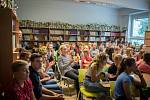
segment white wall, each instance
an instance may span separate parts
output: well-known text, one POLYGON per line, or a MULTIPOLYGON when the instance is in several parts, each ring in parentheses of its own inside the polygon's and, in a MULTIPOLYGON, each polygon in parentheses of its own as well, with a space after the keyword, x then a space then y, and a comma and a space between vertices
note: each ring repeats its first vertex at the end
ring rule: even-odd
POLYGON ((149 4, 148 0, 86 0, 89 1, 94 1, 101 2, 110 3, 121 7, 134 9, 145 10, 149 10, 150 2, 149 4))
POLYGON ((150 12, 149 15, 149 24, 148 31, 150 31, 150 12))
POLYGON ((103 7, 97 6, 90 4, 86 4, 80 3, 82 4, 72 2, 69 0, 18 0, 18 7, 17 13, 20 19, 27 19, 37 21, 57 21, 66 22, 74 24, 78 24, 97 23, 102 23, 118 25, 119 24, 118 19, 118 11, 114 8, 103 7))

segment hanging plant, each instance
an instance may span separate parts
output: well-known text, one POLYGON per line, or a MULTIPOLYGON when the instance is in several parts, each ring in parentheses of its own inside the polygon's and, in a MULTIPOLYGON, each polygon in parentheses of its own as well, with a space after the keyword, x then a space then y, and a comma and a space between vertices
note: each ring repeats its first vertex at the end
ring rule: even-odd
POLYGON ((87 25, 81 24, 75 24, 75 25, 67 23, 57 22, 44 22, 46 23, 32 21, 30 20, 21 20, 20 22, 20 26, 27 27, 43 27, 61 29, 75 29, 88 30, 92 30, 107 31, 116 31, 127 30, 124 28, 120 28, 120 26, 113 25, 103 24, 96 24, 98 23, 90 24, 85 24, 87 25))

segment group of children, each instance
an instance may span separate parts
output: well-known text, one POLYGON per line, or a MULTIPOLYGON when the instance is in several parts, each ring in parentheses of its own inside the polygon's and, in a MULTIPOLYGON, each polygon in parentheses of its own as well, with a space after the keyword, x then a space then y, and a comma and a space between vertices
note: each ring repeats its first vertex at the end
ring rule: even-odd
POLYGON ((53 48, 53 43, 48 43, 47 45, 36 50, 29 51, 20 49, 20 59, 16 61, 12 64, 13 79, 5 90, 4 93, 4 99, 7 100, 64 100, 63 93, 63 89, 59 86, 57 81, 55 77, 57 76, 58 67, 60 70, 59 74, 74 80, 77 94, 80 98, 79 92, 78 69, 87 69, 87 72, 85 76, 83 84, 86 90, 90 92, 99 93, 98 100, 108 100, 113 98, 108 95, 108 91, 100 82, 100 78, 103 82, 106 77, 110 81, 115 81, 114 94, 114 98, 117 100, 133 100, 132 94, 130 90, 130 86, 133 85, 140 91, 141 100, 145 100, 149 97, 143 93, 142 90, 143 88, 147 88, 146 85, 147 85, 143 77, 142 73, 146 73, 150 74, 150 53, 145 52, 145 46, 142 44, 138 52, 137 52, 134 47, 130 45, 118 44, 107 42, 106 45, 100 44, 98 47, 96 43, 83 44, 76 42, 78 43, 63 43, 60 45, 58 50, 53 48), (137 77, 134 76, 139 76, 137 77))

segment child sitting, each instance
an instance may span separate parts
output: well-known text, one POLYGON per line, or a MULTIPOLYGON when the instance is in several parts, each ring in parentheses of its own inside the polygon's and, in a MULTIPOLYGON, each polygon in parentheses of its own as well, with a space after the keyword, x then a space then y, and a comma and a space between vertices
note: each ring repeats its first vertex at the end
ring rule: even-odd
POLYGON ((19 61, 15 61, 12 65, 12 67, 13 77, 14 75, 13 79, 8 86, 4 93, 5 93, 4 95, 4 99, 7 100, 36 100, 33 92, 33 89, 31 81, 29 79, 29 67, 27 66, 28 64, 27 62, 22 60, 17 60, 19 61))

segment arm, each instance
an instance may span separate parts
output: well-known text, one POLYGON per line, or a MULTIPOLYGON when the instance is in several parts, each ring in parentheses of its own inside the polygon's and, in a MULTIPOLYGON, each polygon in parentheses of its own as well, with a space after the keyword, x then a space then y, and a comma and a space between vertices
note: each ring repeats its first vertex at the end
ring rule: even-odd
POLYGON ((65 68, 69 66, 69 64, 70 66, 72 62, 71 61, 65 64, 64 65, 63 60, 60 56, 58 59, 58 65, 63 68, 65 68))
POLYGON ((96 65, 93 65, 92 69, 91 67, 92 72, 91 79, 92 81, 96 81, 100 79, 100 74, 98 75, 96 75, 96 65))
POLYGON ((142 74, 137 76, 139 76, 139 78, 138 77, 133 77, 133 81, 136 86, 141 86, 144 87, 147 86, 146 82, 142 74), (141 78, 139 79, 139 78, 141 78))
POLYGON ((42 88, 42 93, 45 93, 43 94, 54 96, 58 94, 54 92, 47 89, 43 87, 42 88))
POLYGON ((32 91, 31 96, 31 100, 36 100, 33 90, 32 91))
POLYGON ((49 99, 55 100, 55 99, 59 100, 57 99, 63 100, 63 98, 62 94, 58 94, 43 87, 42 88, 42 92, 45 94, 41 96, 43 97, 40 98, 40 100, 48 100, 46 99, 50 100, 49 99))
POLYGON ((42 79, 39 81, 43 82, 53 79, 50 77, 46 77, 42 79))
POLYGON ((130 85, 128 81, 126 79, 123 83, 123 88, 125 95, 127 99, 128 100, 132 100, 132 98, 130 90, 130 85))

